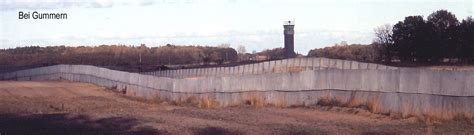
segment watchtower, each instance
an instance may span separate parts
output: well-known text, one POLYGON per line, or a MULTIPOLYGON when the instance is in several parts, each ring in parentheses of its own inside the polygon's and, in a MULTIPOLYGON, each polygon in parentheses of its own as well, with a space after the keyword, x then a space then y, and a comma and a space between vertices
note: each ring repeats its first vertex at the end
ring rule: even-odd
POLYGON ((284 54, 286 58, 291 58, 296 56, 295 52, 294 51, 294 30, 295 22, 293 21, 284 21, 283 25, 284 27, 284 54))

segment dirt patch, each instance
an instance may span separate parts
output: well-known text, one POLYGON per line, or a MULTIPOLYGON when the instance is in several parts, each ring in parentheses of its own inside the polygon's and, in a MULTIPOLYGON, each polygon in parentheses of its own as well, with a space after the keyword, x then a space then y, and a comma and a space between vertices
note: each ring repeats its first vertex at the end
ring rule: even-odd
MULTIPOLYGON (((446 134, 474 134, 474 126, 468 122, 460 120, 456 121, 436 122, 427 123, 419 121, 415 118, 399 119, 386 115, 374 114, 365 109, 328 106, 320 106, 287 108, 275 107, 253 107, 259 102, 249 99, 249 105, 241 105, 236 107, 214 108, 171 105, 158 99, 149 101, 127 96, 121 93, 111 91, 91 84, 62 81, 27 81, 21 82, 5 81, 0 83, 0 134, 141 134, 446 134)), ((188 98, 188 103, 201 103, 188 98)))

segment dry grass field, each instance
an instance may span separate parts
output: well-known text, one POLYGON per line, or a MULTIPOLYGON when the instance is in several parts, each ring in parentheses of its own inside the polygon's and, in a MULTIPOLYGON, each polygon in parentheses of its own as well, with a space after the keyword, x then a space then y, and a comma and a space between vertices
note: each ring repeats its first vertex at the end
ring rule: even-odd
POLYGON ((145 101, 141 99, 127 96, 91 84, 62 81, 0 81, 0 135, 21 134, 159 134, 474 134, 474 124, 464 120, 446 121, 421 121, 416 118, 401 119, 379 114, 374 114, 364 109, 322 106, 287 108, 267 107, 257 107, 248 105, 220 108, 201 108, 185 104, 177 106, 166 102, 150 101, 145 101))

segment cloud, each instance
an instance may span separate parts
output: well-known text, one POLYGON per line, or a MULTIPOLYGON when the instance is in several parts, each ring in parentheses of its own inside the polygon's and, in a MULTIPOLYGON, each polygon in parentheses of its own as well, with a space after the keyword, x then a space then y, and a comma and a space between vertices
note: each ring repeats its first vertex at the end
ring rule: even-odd
POLYGON ((142 0, 144 1, 140 2, 140 5, 143 6, 149 6, 155 4, 155 1, 153 0, 142 0))
POLYGON ((83 8, 107 8, 112 7, 116 5, 138 5, 143 6, 148 5, 152 5, 156 2, 154 0, 150 0, 134 1, 133 2, 122 0, 115 1, 109 0, 83 0, 79 1, 75 0, 46 0, 42 1, 28 0, 5 0, 0 2, 0 10, 4 11, 13 10, 28 9, 28 10, 51 9, 59 9, 76 7, 83 8))

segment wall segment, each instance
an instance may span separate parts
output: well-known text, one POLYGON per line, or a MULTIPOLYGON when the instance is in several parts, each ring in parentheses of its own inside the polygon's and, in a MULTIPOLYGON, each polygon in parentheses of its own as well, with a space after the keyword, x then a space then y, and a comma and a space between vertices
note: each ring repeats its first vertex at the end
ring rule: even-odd
POLYGON ((358 62, 317 58, 305 58, 279 61, 271 61, 258 64, 212 69, 193 69, 183 70, 179 72, 173 71, 156 72, 150 75, 117 71, 92 66, 78 65, 61 65, 37 68, 1 74, 0 79, 5 80, 57 80, 61 79, 75 81, 91 83, 106 87, 113 88, 131 95, 139 96, 147 99, 158 98, 173 101, 181 101, 191 97, 196 97, 217 102, 219 106, 227 106, 243 104, 250 102, 258 101, 265 105, 287 106, 312 105, 329 100, 347 106, 369 106, 373 112, 390 113, 398 113, 404 115, 434 116, 449 119, 460 115, 472 118, 474 114, 474 72, 468 71, 455 71, 433 70, 413 68, 395 68, 358 62), (205 77, 191 78, 186 78, 187 75, 195 75, 203 72, 205 77), (288 67, 287 63, 293 63, 292 68, 285 69, 280 67, 288 67), (156 74, 172 77, 160 77, 156 74), (174 77, 178 74, 184 77, 174 77), (299 65, 305 68, 298 69, 299 65), (279 72, 284 69, 287 72, 279 72))

